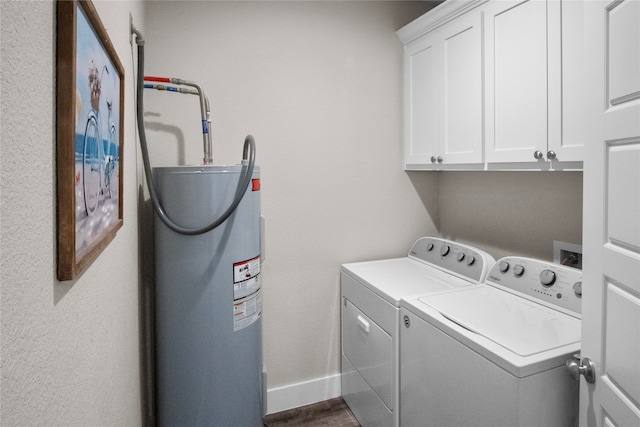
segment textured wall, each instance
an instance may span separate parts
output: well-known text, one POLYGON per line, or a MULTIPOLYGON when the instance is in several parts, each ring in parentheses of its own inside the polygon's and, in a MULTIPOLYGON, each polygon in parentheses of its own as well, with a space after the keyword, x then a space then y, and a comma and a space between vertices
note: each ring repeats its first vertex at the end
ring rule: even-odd
MULTIPOLYGON (((437 174, 406 174, 402 168, 402 47, 394 31, 426 11, 425 2, 152 2, 147 5, 147 74, 166 75, 199 81, 210 98, 213 115, 214 157, 216 164, 239 162, 245 135, 252 132, 257 142, 257 162, 262 168, 262 210, 266 220, 266 257, 263 273, 264 299, 264 351, 270 389, 333 374, 339 372, 339 266, 343 262, 405 255, 417 236, 436 234, 437 174)), ((195 100, 164 93, 149 92, 145 102, 147 128, 152 160, 156 166, 200 162, 202 158, 198 108, 195 100)))
POLYGON ((439 198, 439 230, 443 237, 462 241, 483 248, 497 258, 509 255, 517 255, 553 260, 553 240, 582 245, 582 172, 445 172, 440 175, 439 198))
POLYGON ((138 244, 135 143, 131 77, 131 57, 128 39, 129 11, 138 16, 141 3, 96 2, 96 6, 127 73, 124 166, 124 225, 112 243, 85 273, 74 281, 58 282, 56 278, 55 91, 55 1, 2 1, 0 5, 1 33, 1 117, 0 199, 1 243, 0 249, 1 391, 1 425, 6 426, 131 426, 141 424, 138 309, 138 244))

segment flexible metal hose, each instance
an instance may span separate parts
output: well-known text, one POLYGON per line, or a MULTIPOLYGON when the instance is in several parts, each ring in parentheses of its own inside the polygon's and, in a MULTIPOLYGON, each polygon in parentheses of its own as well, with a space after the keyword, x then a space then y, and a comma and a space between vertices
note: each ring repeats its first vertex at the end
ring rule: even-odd
POLYGON ((175 232, 184 235, 198 235, 206 233, 216 228, 226 221, 233 213, 241 201, 251 181, 255 164, 255 141, 252 135, 248 135, 245 139, 243 149, 242 171, 233 201, 224 213, 218 218, 206 226, 195 228, 186 228, 175 223, 166 213, 158 197, 154 184, 152 171, 149 159, 144 122, 143 92, 144 88, 144 40, 141 33, 132 26, 131 31, 136 37, 136 43, 138 47, 138 67, 136 91, 137 106, 136 111, 140 142, 147 185, 155 212, 165 225, 175 232))

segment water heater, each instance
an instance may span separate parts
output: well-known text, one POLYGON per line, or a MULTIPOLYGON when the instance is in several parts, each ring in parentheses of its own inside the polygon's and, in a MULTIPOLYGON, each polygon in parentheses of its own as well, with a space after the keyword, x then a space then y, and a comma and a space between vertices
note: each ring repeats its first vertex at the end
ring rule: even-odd
MULTIPOLYGON (((182 235, 171 230, 156 216, 154 223, 155 237, 155 304, 157 425, 162 426, 177 426, 262 427, 263 412, 261 315, 262 309, 261 279, 260 186, 259 168, 255 166, 251 182, 235 212, 219 227, 200 235, 182 235)), ((244 166, 187 166, 154 168, 153 179, 167 216, 183 227, 197 228, 219 217, 234 199, 244 166)))

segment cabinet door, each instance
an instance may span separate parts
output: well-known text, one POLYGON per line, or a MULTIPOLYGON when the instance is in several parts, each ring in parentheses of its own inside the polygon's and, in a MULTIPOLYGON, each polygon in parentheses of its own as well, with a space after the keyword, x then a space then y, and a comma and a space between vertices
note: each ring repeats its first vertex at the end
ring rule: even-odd
POLYGON ((413 42, 405 47, 404 79, 405 83, 405 165, 407 169, 418 168, 431 162, 430 158, 437 155, 437 142, 440 138, 439 125, 442 116, 440 112, 441 86, 441 63, 438 58, 438 47, 435 42, 435 38, 430 35, 426 35, 413 42))
POLYGON ((474 11, 455 20, 443 27, 441 32, 443 51, 442 60, 444 64, 443 77, 443 85, 444 95, 443 104, 439 107, 444 111, 443 134, 439 147, 439 154, 445 164, 452 164, 483 163, 483 134, 482 113, 483 109, 482 86, 482 53, 481 13, 474 11))
POLYGON ((549 38, 548 60, 549 96, 549 132, 547 152, 547 159, 551 159, 553 163, 582 161, 583 157, 584 126, 583 79, 585 72, 583 33, 583 28, 585 1, 572 1, 548 0, 549 38), (556 156, 549 156, 550 152, 554 152, 556 156))
POLYGON ((547 152, 547 13, 546 2, 542 0, 510 1, 488 2, 484 8, 485 24, 486 73, 485 79, 486 99, 485 117, 486 121, 486 162, 535 162, 534 151, 547 152))

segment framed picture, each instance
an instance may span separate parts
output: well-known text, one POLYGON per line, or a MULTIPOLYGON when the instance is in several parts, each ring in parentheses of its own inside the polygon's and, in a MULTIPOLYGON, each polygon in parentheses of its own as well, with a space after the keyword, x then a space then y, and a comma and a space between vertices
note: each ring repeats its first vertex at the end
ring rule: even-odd
POLYGON ((57 138, 57 228, 58 250, 57 275, 59 280, 72 280, 90 265, 114 238, 123 223, 122 179, 123 175, 123 157, 124 71, 120 61, 94 6, 90 0, 57 1, 57 68, 56 72, 57 138))

